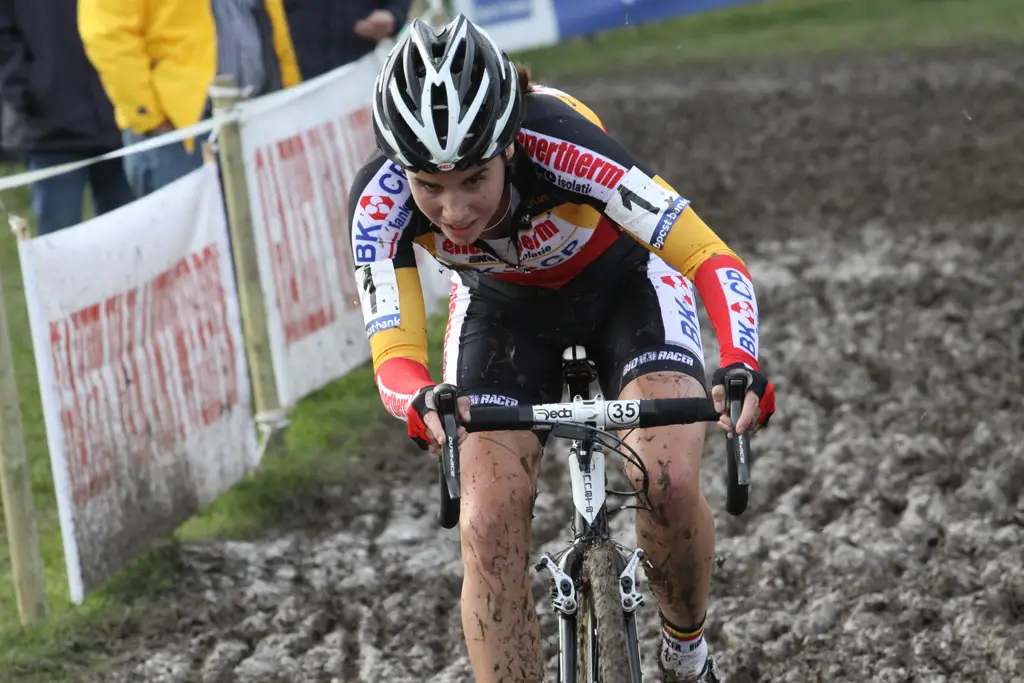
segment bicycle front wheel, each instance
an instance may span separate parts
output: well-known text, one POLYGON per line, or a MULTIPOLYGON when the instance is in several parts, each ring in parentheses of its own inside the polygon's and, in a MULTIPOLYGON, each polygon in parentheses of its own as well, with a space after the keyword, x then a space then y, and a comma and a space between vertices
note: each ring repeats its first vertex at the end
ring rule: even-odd
POLYGON ((619 590, 619 552, 609 540, 601 540, 585 550, 582 569, 583 584, 579 602, 577 637, 577 683, 631 683, 635 678, 631 675, 627 645, 627 627, 619 590))

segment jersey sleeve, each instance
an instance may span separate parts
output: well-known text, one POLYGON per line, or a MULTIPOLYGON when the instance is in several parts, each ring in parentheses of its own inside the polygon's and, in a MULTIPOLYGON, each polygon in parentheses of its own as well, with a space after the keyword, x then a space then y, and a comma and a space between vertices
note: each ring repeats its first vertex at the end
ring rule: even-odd
POLYGON ((406 420, 412 399, 418 390, 433 383, 428 370, 426 316, 423 294, 417 269, 410 226, 413 221, 413 207, 406 177, 402 169, 378 154, 358 173, 350 191, 349 214, 349 229, 362 313, 371 349, 375 381, 385 408, 398 419, 406 420))
POLYGON ((625 232, 694 283, 713 324, 720 347, 721 366, 739 363, 758 370, 758 309, 751 277, 744 263, 695 212, 688 201, 610 135, 594 112, 567 93, 549 88, 538 88, 530 97, 530 110, 518 140, 546 179, 577 202, 591 204, 625 232))

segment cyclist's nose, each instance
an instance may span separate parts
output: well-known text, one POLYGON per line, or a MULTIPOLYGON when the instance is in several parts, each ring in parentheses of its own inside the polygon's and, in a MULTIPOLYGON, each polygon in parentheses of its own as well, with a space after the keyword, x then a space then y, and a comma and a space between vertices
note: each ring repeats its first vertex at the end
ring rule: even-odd
POLYGON ((442 214, 444 222, 451 225, 463 225, 471 222, 475 219, 475 215, 472 209, 466 201, 460 201, 458 195, 445 199, 442 208, 442 214))

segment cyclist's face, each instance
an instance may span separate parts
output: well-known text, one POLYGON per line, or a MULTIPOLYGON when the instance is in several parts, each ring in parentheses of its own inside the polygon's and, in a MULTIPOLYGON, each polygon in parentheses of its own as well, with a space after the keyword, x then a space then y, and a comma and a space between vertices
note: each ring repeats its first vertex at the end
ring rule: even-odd
POLYGON ((473 243, 488 226, 495 220, 505 188, 504 155, 500 155, 484 164, 460 171, 433 173, 409 173, 412 196, 419 209, 453 242, 464 245, 473 243))

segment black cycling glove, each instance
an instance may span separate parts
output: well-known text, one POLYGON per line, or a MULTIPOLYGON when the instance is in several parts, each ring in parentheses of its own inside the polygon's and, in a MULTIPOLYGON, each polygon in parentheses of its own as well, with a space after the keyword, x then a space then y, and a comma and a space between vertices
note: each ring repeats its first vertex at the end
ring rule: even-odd
POLYGON ((430 436, 424 418, 427 412, 434 409, 433 392, 435 385, 431 384, 423 387, 415 394, 409 405, 407 412, 407 424, 408 436, 423 450, 427 450, 430 442, 430 436))
POLYGON ((747 391, 755 394, 759 398, 760 416, 758 421, 762 426, 766 426, 775 411, 775 389, 773 384, 763 375, 756 370, 752 370, 742 363, 735 363, 727 366, 718 368, 713 374, 712 382, 713 386, 724 385, 725 376, 728 371, 734 369, 742 369, 747 375, 747 391))

